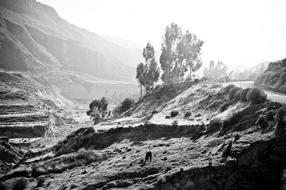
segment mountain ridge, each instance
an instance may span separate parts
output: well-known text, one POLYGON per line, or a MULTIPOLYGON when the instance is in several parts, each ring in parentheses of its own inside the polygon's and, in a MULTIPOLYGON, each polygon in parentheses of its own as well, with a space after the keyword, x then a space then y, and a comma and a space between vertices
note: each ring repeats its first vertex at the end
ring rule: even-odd
MULTIPOLYGON (((115 80, 131 81, 135 81, 135 67, 137 62, 139 62, 137 53, 132 52, 128 49, 117 44, 109 41, 97 34, 93 33, 69 23, 61 18, 57 13, 55 9, 34 0, 26 0, 22 1, 16 0, 2 0, 0 4, 1 20, 3 29, 2 32, 6 33, 6 36, 12 36, 15 41, 24 46, 27 51, 34 57, 38 59, 35 60, 40 67, 47 63, 51 63, 59 69, 68 69, 74 71, 78 71, 95 75, 97 77, 115 80), (40 56, 43 60, 39 59, 40 56)), ((0 67, 4 69, 6 64, 1 64, 0 67)), ((52 68, 48 66, 50 70, 52 68)))

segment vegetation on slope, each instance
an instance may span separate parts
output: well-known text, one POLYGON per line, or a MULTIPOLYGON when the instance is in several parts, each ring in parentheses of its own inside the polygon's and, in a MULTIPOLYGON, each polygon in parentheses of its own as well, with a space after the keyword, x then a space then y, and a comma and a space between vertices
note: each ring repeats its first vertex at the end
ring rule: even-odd
POLYGON ((285 59, 274 62, 271 62, 265 72, 263 73, 259 76, 258 77, 255 82, 255 85, 262 87, 262 88, 278 92, 286 94, 286 57, 285 59))

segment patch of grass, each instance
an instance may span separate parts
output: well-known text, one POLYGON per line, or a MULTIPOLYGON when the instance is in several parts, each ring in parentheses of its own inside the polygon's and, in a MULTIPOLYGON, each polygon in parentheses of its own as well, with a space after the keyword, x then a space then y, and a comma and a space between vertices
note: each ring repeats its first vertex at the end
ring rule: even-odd
POLYGON ((206 130, 206 134, 208 134, 216 132, 220 130, 222 126, 223 122, 221 119, 216 119, 218 118, 211 120, 209 124, 207 126, 206 130))
MULTIPOLYGON (((100 159, 101 157, 100 155, 96 154, 92 151, 82 149, 78 151, 79 152, 63 155, 46 161, 38 164, 33 165, 32 170, 32 176, 35 177, 46 174, 51 173, 59 173, 67 169, 70 169, 75 167, 89 164, 100 159)), ((37 182, 39 183, 43 183, 44 179, 37 182)))
POLYGON ((21 179, 16 180, 14 184, 13 185, 12 190, 24 190, 26 188, 27 184, 27 180, 24 178, 19 178, 21 179))
POLYGON ((89 144, 95 133, 95 132, 94 128, 90 127, 91 128, 82 128, 76 131, 75 131, 68 136, 67 137, 65 140, 57 144, 54 148, 56 155, 59 155, 68 153, 76 151, 89 145, 89 144))
POLYGON ((223 121, 222 131, 221 129, 220 135, 224 135, 227 131, 238 131, 246 129, 252 126, 255 126, 255 123, 259 115, 260 114, 256 111, 261 109, 261 106, 257 105, 250 105, 244 109, 233 113, 230 117, 223 121))
POLYGON ((247 92, 246 98, 249 103, 254 104, 264 103, 266 100, 267 96, 263 90, 258 88, 253 88, 251 89, 247 92))

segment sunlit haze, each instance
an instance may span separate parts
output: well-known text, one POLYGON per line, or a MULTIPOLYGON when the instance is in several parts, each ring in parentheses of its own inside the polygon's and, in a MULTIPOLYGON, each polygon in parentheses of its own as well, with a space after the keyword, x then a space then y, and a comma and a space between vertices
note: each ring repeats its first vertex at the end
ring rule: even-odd
MULTIPOLYGON (((285 23, 286 13, 285 9, 286 5, 286 0, 210 0, 114 0, 43 0, 39 1, 54 7, 58 11, 59 15, 71 23, 101 35, 117 37, 135 42, 143 46, 148 42, 152 43, 156 49, 160 50, 160 45, 165 28, 169 23, 174 22, 182 26, 183 30, 188 30, 196 34, 205 42, 203 46, 202 55, 204 64, 208 64, 209 60, 220 60, 233 69, 244 69, 265 61, 273 61, 284 58, 286 54, 286 27, 285 23)), ((158 58, 160 52, 156 52, 158 58)))

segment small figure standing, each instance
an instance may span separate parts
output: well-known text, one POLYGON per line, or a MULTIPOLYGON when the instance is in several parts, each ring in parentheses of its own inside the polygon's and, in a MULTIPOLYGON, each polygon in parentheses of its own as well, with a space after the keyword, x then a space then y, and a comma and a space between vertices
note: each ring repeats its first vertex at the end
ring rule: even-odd
POLYGON ((146 162, 150 161, 149 162, 149 164, 152 160, 152 153, 153 152, 150 151, 146 152, 145 161, 146 162))
POLYGON ((231 155, 232 143, 232 142, 231 140, 228 144, 228 145, 224 151, 222 155, 225 159, 226 158, 231 155))
POLYGON ((238 135, 237 133, 234 137, 234 141, 232 142, 235 142, 240 139, 239 133, 238 135))

